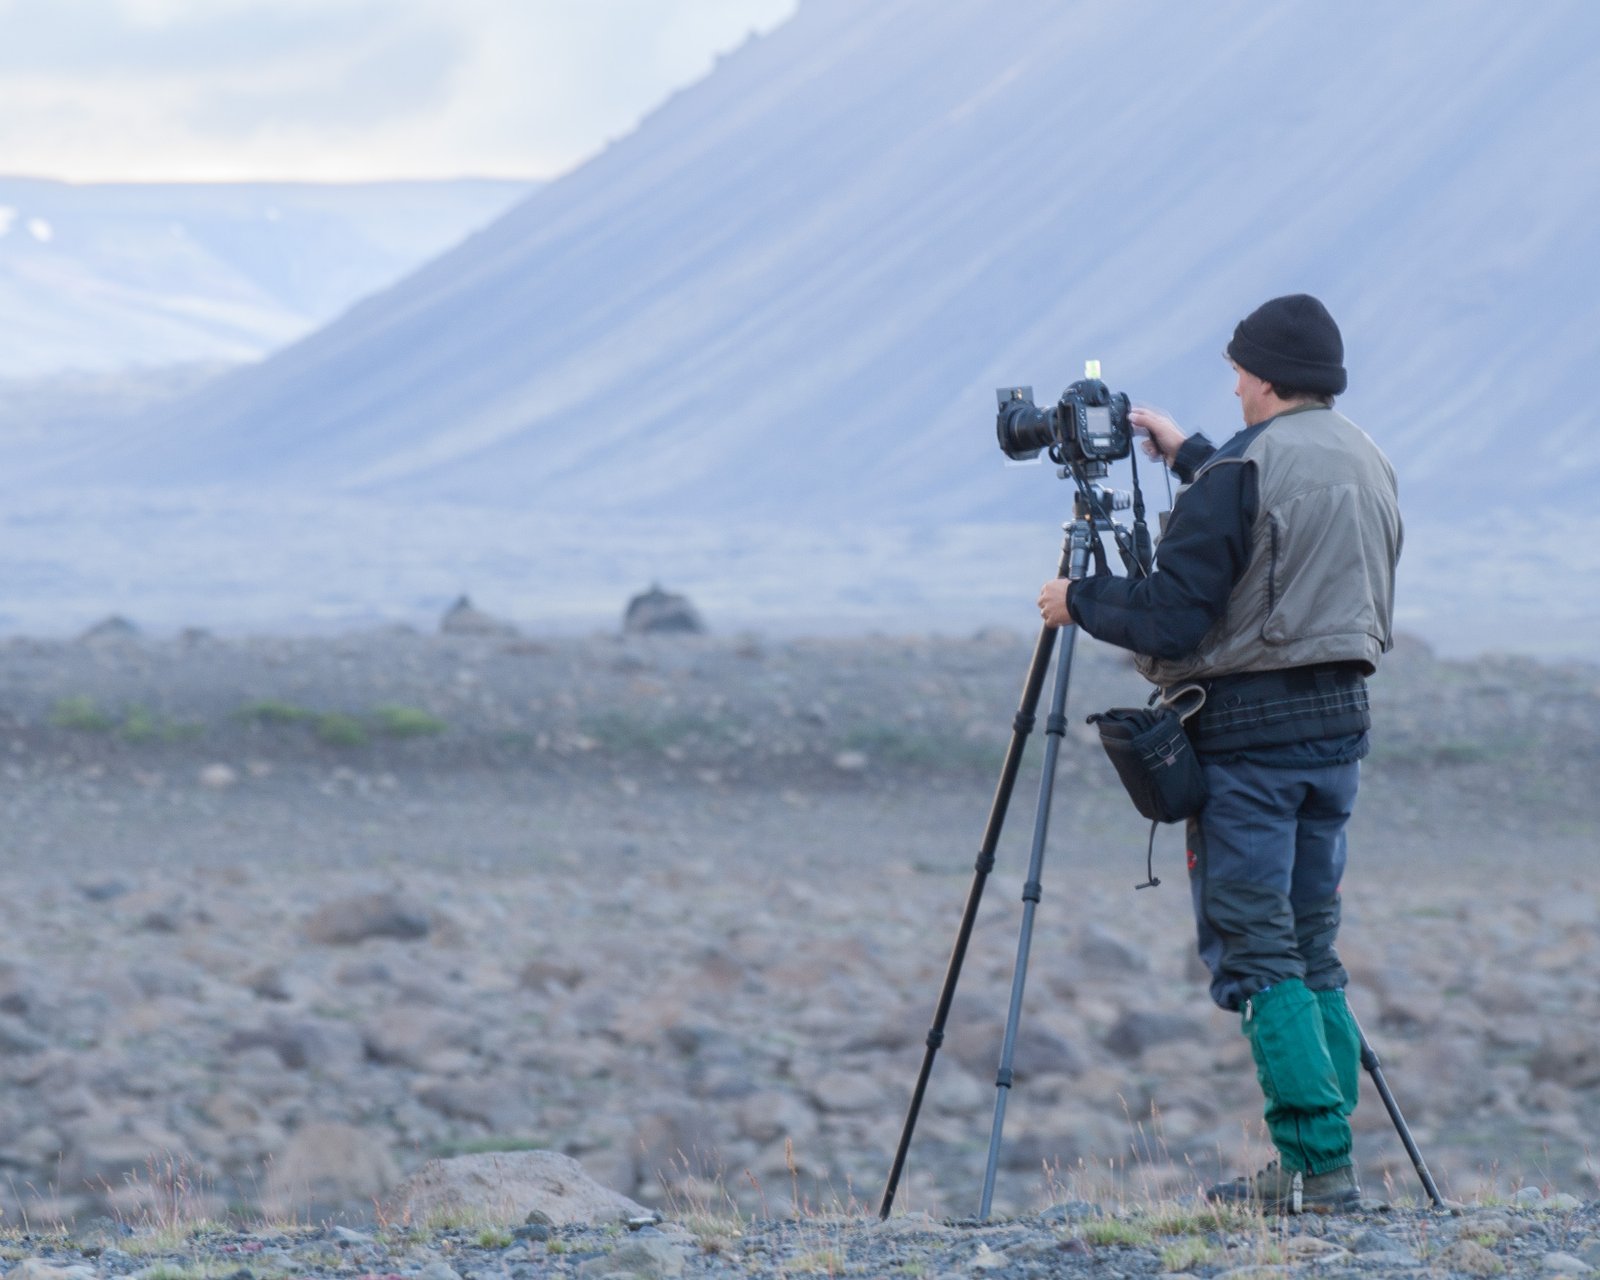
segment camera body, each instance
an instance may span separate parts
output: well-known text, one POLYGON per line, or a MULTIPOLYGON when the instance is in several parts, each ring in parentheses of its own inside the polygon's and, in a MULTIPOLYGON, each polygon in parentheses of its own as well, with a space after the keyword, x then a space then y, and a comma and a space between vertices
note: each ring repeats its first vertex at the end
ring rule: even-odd
POLYGON ((1071 384, 1052 408, 1044 411, 1033 403, 1031 386, 997 388, 997 437, 1001 450, 1015 461, 1031 460, 1043 449, 1058 466, 1104 465, 1130 456, 1132 445, 1128 395, 1113 392, 1097 377, 1087 377, 1071 384))

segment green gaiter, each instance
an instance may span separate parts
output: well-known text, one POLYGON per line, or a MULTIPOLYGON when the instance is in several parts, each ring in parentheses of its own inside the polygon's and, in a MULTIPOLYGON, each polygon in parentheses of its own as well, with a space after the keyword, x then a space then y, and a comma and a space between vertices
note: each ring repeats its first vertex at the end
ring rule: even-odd
POLYGON ((1246 1000, 1242 1029, 1249 1039, 1265 1101, 1264 1115, 1270 1135, 1286 1168, 1316 1175, 1350 1164, 1352 1139, 1340 1078, 1330 1056, 1320 1003, 1300 979, 1286 979, 1246 1000))
POLYGON ((1321 1014, 1325 1039, 1343 1101, 1342 1113, 1347 1120, 1354 1111, 1359 1100, 1360 1062, 1360 1033, 1353 1016, 1350 1012, 1343 989, 1314 991, 1321 1014))

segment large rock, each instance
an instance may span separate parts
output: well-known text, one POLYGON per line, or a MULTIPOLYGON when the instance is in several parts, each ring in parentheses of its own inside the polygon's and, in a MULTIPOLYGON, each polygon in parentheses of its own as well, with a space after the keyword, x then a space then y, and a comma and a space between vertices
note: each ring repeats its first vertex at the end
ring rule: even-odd
POLYGON ((414 1069, 427 1069, 438 1055, 457 1050, 476 1051, 482 1038, 482 1024, 480 1020, 446 1010, 418 1009, 410 1006, 385 1010, 361 1028, 368 1058, 377 1063, 414 1069))
POLYGON ((1137 1058, 1150 1048, 1175 1042, 1199 1040, 1205 1036, 1207 1026, 1196 1018, 1181 1014, 1126 1009, 1107 1033, 1103 1044, 1113 1053, 1122 1058, 1137 1058))
POLYGON ((89 627, 79 637, 80 642, 92 646, 113 646, 136 643, 141 639, 140 629, 128 619, 119 615, 110 615, 89 627))
POLYGON ((272 1050, 286 1069, 334 1072, 360 1064, 365 1054, 365 1046, 359 1031, 345 1022, 313 1016, 294 1017, 274 1016, 258 1028, 236 1028, 222 1044, 227 1053, 242 1053, 261 1048, 272 1050))
POLYGON ((624 620, 624 631, 630 633, 704 633, 705 627, 698 613, 685 596, 665 591, 659 584, 653 584, 650 589, 632 598, 627 605, 624 620))
POLYGON ((0 1055, 24 1055, 40 1053, 48 1047, 47 1040, 27 1026, 20 1018, 0 1013, 0 1055))
POLYGON ((499 637, 508 637, 517 635, 516 627, 475 607, 467 595, 461 595, 441 617, 440 630, 442 634, 453 635, 499 637))
POLYGON ((386 1221, 424 1223, 434 1218, 466 1216, 487 1222, 521 1223, 535 1210, 547 1216, 553 1224, 608 1223, 651 1215, 649 1210, 632 1200, 593 1181, 573 1158, 547 1150, 475 1154, 429 1161, 396 1189, 382 1210, 386 1221))
POLYGON ((687 1254, 684 1247, 669 1240, 648 1237, 628 1239, 601 1257, 588 1259, 578 1265, 579 1280, 600 1280, 604 1277, 631 1277, 635 1280, 669 1280, 682 1274, 687 1254))
POLYGON ((66 1266, 53 1265, 38 1258, 30 1257, 23 1259, 7 1273, 7 1280, 93 1280, 98 1274, 93 1267, 83 1264, 66 1266))
POLYGON ((1529 1064, 1535 1079, 1554 1081, 1569 1088, 1587 1090, 1600 1085, 1600 1045, 1596 1045, 1592 1027, 1572 1027, 1557 1026, 1549 1028, 1529 1064))
POLYGON ((370 1210, 371 1205, 394 1185, 399 1172, 382 1136, 343 1122, 322 1122, 305 1125, 291 1136, 284 1150, 272 1161, 262 1201, 263 1209, 271 1216, 297 1216, 306 1221, 356 1209, 370 1210))
POLYGON ((1149 970, 1149 962, 1146 952, 1104 926, 1092 923, 1085 928, 1076 951, 1077 958, 1085 968, 1097 975, 1143 974, 1149 970))
POLYGON ((428 910, 423 906, 388 892, 350 897, 329 902, 317 910, 306 922, 305 935, 310 942, 321 945, 354 945, 371 938, 420 939, 429 933, 431 925, 428 910))

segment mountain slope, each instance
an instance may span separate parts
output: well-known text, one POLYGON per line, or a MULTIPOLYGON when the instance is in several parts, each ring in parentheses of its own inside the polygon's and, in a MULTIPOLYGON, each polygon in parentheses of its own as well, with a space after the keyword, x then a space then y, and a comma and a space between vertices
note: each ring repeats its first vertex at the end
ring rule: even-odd
POLYGON ((989 426, 994 385, 1025 381, 1052 397, 1092 355, 1114 384, 1223 436, 1237 423, 1218 355, 1237 317, 1268 295, 1303 288, 1323 295, 1346 330, 1353 389, 1343 404, 1396 455, 1415 510, 1497 498, 1514 507, 1540 493, 1583 494, 1600 458, 1581 406, 1600 335, 1592 268, 1600 253, 1594 209, 1600 189, 1600 7, 1573 0, 1516 11, 1481 0, 1306 5, 1118 3, 807 0, 792 23, 724 60, 712 77, 661 107, 640 130, 464 244, 316 335, 146 426, 137 446, 152 480, 312 485, 493 503, 670 514, 982 518, 1059 506, 1061 495, 1000 474, 989 426))

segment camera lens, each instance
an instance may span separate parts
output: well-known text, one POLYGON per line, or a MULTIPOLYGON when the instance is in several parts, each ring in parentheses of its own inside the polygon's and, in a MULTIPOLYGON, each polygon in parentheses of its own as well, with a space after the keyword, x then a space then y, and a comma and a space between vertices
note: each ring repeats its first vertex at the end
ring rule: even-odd
POLYGON ((1015 401, 1003 407, 997 415, 997 436, 1000 449, 1013 460, 1031 459, 1041 450, 1051 445, 1055 438, 1051 419, 1053 415, 1026 401, 1015 401))

